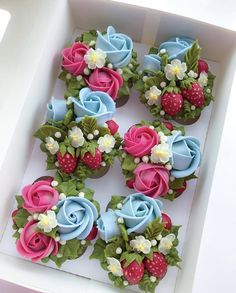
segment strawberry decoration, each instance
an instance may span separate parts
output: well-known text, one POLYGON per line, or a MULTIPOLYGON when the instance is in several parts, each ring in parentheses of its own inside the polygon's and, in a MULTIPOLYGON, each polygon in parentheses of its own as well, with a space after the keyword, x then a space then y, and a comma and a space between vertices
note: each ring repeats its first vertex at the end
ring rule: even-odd
POLYGON ((162 214, 162 222, 165 223, 165 228, 168 230, 170 230, 172 226, 172 222, 171 219, 167 214, 163 213, 162 214))
POLYGON ((98 231, 97 227, 95 225, 90 232, 90 233, 87 237, 86 239, 92 241, 90 240, 94 240, 96 238, 98 231))
POLYGON ((162 279, 165 275, 167 271, 167 263, 165 258, 163 254, 159 253, 153 253, 153 257, 152 260, 146 258, 144 261, 145 267, 147 270, 151 275, 160 279, 162 279))
POLYGON ((176 191, 176 197, 180 196, 186 189, 187 187, 187 182, 185 181, 184 180, 183 187, 180 188, 174 191, 176 191))
POLYGON ((189 89, 187 88, 182 89, 182 96, 186 99, 193 105, 199 108, 203 107, 205 102, 205 98, 204 96, 202 87, 200 86, 198 82, 194 82, 190 88, 189 89))
POLYGON ((111 134, 112 135, 113 135, 118 131, 119 127, 119 125, 113 120, 109 120, 107 121, 106 122, 107 126, 108 125, 109 130, 111 134))
POLYGON ((177 114, 181 111, 183 104, 183 99, 182 95, 177 93, 171 92, 167 92, 162 96, 161 100, 161 104, 166 114, 173 116, 177 114))
POLYGON ((123 263, 122 261, 122 266, 124 278, 132 285, 134 285, 138 284, 143 277, 144 273, 144 263, 138 264, 138 262, 134 261, 126 267, 125 260, 123 263))
POLYGON ((94 170, 100 168, 102 160, 102 154, 96 147, 95 152, 95 153, 93 156, 90 152, 86 152, 82 158, 81 159, 82 162, 91 169, 94 170))
POLYGON ((130 179, 126 181, 126 186, 131 189, 133 189, 134 179, 130 179))
POLYGON ((57 154, 57 159, 59 166, 60 169, 67 174, 73 173, 75 170, 77 166, 78 162, 78 158, 76 156, 72 156, 71 154, 67 152, 64 154, 63 154, 59 151, 57 154))

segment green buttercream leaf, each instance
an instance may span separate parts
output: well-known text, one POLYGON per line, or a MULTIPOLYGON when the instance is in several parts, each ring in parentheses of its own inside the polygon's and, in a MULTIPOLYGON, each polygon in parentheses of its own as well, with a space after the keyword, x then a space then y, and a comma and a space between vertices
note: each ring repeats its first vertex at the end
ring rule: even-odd
POLYGON ((185 177, 184 179, 187 180, 197 179, 198 177, 193 173, 190 175, 185 177))
POLYGON ((105 251, 104 251, 106 259, 108 257, 112 257, 117 258, 118 254, 117 255, 116 250, 119 246, 122 250, 125 248, 125 243, 123 238, 121 237, 116 237, 118 238, 114 238, 110 243, 106 245, 105 251))
POLYGON ((14 238, 19 239, 20 238, 20 234, 17 229, 12 236, 14 238))
POLYGON ((15 196, 17 203, 17 207, 18 209, 22 208, 24 201, 23 197, 21 195, 17 195, 15 196))
POLYGON ((109 203, 107 208, 109 209, 116 210, 117 208, 117 204, 122 203, 123 203, 124 199, 124 197, 123 196, 113 195, 109 203))
POLYGON ((87 44, 89 45, 91 41, 95 41, 96 43, 97 35, 95 30, 92 30, 88 32, 84 32, 82 35, 82 42, 87 44))
POLYGON ((110 271, 108 274, 109 279, 113 282, 114 286, 121 289, 125 288, 124 284, 123 283, 124 281, 122 277, 120 277, 114 276, 110 271))
POLYGON ((138 285, 140 290, 147 292, 154 293, 155 291, 155 289, 159 282, 159 281, 158 277, 157 280, 155 282, 151 282, 150 277, 150 275, 146 273, 145 273, 143 277, 139 283, 139 285, 138 285))
POLYGON ((214 80, 216 76, 214 75, 209 71, 208 72, 208 80, 207 87, 210 87, 212 89, 213 88, 214 80))
POLYGON ((27 218, 31 215, 30 214, 27 210, 23 209, 19 209, 16 214, 13 218, 15 225, 19 228, 23 228, 26 224, 28 222, 27 218))
POLYGON ((128 67, 126 67, 122 69, 123 73, 122 71, 122 76, 125 82, 126 81, 127 81, 132 78, 137 78, 137 74, 136 74, 128 67))
POLYGON ((59 75, 58 78, 64 81, 66 81, 66 77, 67 73, 65 70, 62 70, 59 75))
POLYGON ((82 148, 81 149, 81 157, 82 157, 88 152, 93 156, 95 155, 95 151, 98 146, 97 141, 94 140, 86 143, 85 142, 82 148))
POLYGON ((74 173, 73 172, 74 176, 75 176, 80 180, 82 181, 86 179, 91 173, 91 171, 88 167, 83 164, 78 164, 78 165, 74 173))
POLYGON ((154 47, 152 47, 149 49, 149 53, 147 54, 158 54, 158 48, 154 47))
POLYGON ((48 154, 47 160, 46 161, 47 165, 46 169, 48 170, 52 170, 56 169, 55 163, 56 161, 56 156, 54 155, 48 154))
POLYGON ((172 247, 172 248, 169 252, 165 257, 168 264, 168 265, 175 266, 179 267, 178 264, 181 260, 181 258, 179 257, 177 249, 174 247, 172 247))
POLYGON ((74 158, 75 156, 75 150, 72 146, 68 146, 70 147, 67 147, 67 152, 73 156, 74 158))
POLYGON ((60 143, 60 152, 62 156, 64 156, 67 150, 67 149, 64 143, 60 143))
POLYGON ((192 46, 187 52, 185 56, 185 60, 187 67, 188 71, 193 70, 191 71, 197 72, 198 65, 198 61, 200 58, 201 48, 199 46, 198 41, 195 41, 192 46))
POLYGON ((85 116, 81 122, 82 127, 84 136, 86 136, 91 133, 92 135, 94 131, 95 130, 97 129, 97 122, 96 118, 91 117, 87 116, 85 116))
POLYGON ((50 125, 46 125, 46 124, 42 126, 33 134, 33 136, 38 138, 44 142, 45 142, 46 137, 56 137, 54 136, 56 132, 60 132, 61 133, 61 137, 58 139, 56 140, 61 141, 63 141, 67 134, 66 133, 66 132, 59 128, 50 125))
POLYGON ((128 235, 124 224, 119 224, 119 229, 120 227, 121 234, 124 240, 126 241, 130 240, 128 238, 128 235))
POLYGON ((163 80, 163 75, 161 71, 157 76, 153 77, 149 77, 145 82, 145 89, 147 89, 147 90, 151 88, 152 86, 156 86, 156 87, 160 88, 160 84, 163 80))
POLYGON ((40 145, 40 149, 42 152, 46 152, 49 150, 47 150, 44 142, 41 142, 40 145))
POLYGON ((128 84, 126 81, 124 81, 122 86, 123 87, 119 88, 118 95, 118 97, 121 97, 129 95, 130 92, 128 84))
POLYGON ((71 109, 68 111, 67 111, 66 115, 65 115, 63 123, 67 126, 73 119, 73 110, 71 109))
POLYGON ((93 251, 89 258, 92 259, 97 259, 101 261, 107 260, 106 259, 105 254, 106 242, 101 239, 98 239, 95 243, 93 249, 93 251))
POLYGON ((142 92, 144 91, 144 82, 140 79, 138 80, 134 83, 134 87, 137 91, 142 92))
POLYGON ((171 180, 169 183, 170 189, 176 190, 177 189, 183 188, 184 184, 185 178, 175 178, 175 180, 171 182, 171 180))
POLYGON ((76 196, 78 193, 76 186, 76 180, 74 179, 72 179, 66 182, 64 182, 58 185, 56 188, 57 189, 59 193, 63 193, 67 196, 71 195, 72 196, 76 196))
POLYGON ((132 171, 135 169, 137 165, 135 164, 134 159, 133 157, 127 154, 126 155, 121 165, 121 166, 123 170, 132 171))
POLYGON ((154 221, 150 222, 144 232, 145 238, 150 239, 148 240, 152 240, 154 239, 161 233, 164 228, 164 224, 160 222, 160 218, 155 219, 154 221))

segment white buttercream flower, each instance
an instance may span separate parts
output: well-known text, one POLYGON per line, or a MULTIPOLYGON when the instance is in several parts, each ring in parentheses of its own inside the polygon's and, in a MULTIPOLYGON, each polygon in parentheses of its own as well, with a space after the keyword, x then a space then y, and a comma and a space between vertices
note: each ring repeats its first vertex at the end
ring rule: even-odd
POLYGON ((39 214, 38 219, 39 220, 38 225, 37 223, 38 228, 42 229, 44 232, 48 233, 52 231, 52 229, 56 227, 57 226, 57 222, 56 215, 54 211, 49 210, 48 212, 47 210, 47 214, 39 214))
POLYGON ((46 137, 45 142, 46 140, 46 142, 45 146, 48 151, 53 155, 54 155, 58 152, 59 148, 59 146, 58 142, 51 137, 46 137))
POLYGON ((83 145, 85 140, 83 134, 83 133, 79 127, 75 126, 70 130, 68 132, 68 137, 72 146, 75 148, 79 148, 78 147, 83 145))
POLYGON ((145 92, 145 97, 147 100, 147 104, 151 106, 152 105, 154 105, 158 103, 159 102, 159 98, 161 94, 161 90, 156 87, 157 86, 152 86, 149 90, 145 92))
POLYGON ((123 277, 123 272, 120 262, 115 258, 111 257, 107 257, 107 261, 108 265, 107 269, 115 276, 121 277, 122 275, 123 277))
POLYGON ((168 144, 164 142, 165 143, 158 144, 160 145, 155 145, 151 150, 151 154, 150 158, 153 163, 157 163, 161 162, 162 163, 166 163, 168 162, 170 157, 171 157, 171 151, 168 144))
POLYGON ((167 64, 164 69, 166 77, 169 80, 173 80, 177 77, 180 80, 182 80, 187 69, 186 63, 184 61, 183 63, 179 60, 177 59, 175 59, 171 61, 171 64, 167 64))
POLYGON ((105 64, 106 60, 106 53, 100 49, 99 48, 97 49, 90 48, 85 55, 84 58, 85 61, 88 66, 89 69, 102 68, 105 64))
POLYGON ((139 252, 143 252, 144 254, 148 254, 150 252, 151 248, 151 246, 152 246, 150 241, 146 239, 145 238, 145 237, 141 235, 142 236, 136 236, 135 239, 130 241, 130 246, 134 249, 139 252))
POLYGON ((110 153, 114 147, 115 146, 115 142, 116 142, 114 137, 110 135, 106 134, 105 136, 99 138, 97 142, 98 144, 98 148, 101 152, 110 153))
POLYGON ((189 78, 190 77, 195 78, 198 76, 197 72, 196 74, 193 70, 190 70, 188 73, 189 78))
POLYGON ((173 246, 173 241, 174 241, 176 237, 174 234, 170 234, 166 236, 161 239, 159 244, 158 247, 159 252, 164 254, 164 255, 168 254, 171 249, 173 246))
POLYGON ((202 88, 206 86, 207 86, 208 82, 208 75, 207 73, 203 71, 202 73, 201 71, 199 78, 198 77, 198 82, 202 88))

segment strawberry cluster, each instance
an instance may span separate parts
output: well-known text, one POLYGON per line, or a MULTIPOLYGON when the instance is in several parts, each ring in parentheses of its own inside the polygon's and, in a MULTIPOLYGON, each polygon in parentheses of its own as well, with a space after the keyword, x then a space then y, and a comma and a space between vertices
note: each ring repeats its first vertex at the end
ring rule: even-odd
POLYGON ((41 140, 40 148, 47 156, 47 169, 50 170, 56 169, 65 177, 68 175, 72 175, 82 181, 88 177, 96 178, 102 176, 109 168, 109 166, 113 164, 115 158, 118 154, 120 145, 122 140, 118 132, 119 127, 114 120, 110 120, 105 123, 104 126, 98 125, 95 117, 84 117, 80 122, 76 122, 73 116, 68 121, 68 117, 61 121, 56 121, 50 120, 39 128, 33 135, 41 140))
POLYGON ((140 92, 140 101, 148 107, 152 115, 157 118, 173 119, 182 124, 192 124, 199 118, 204 107, 208 106, 213 99, 212 90, 215 76, 210 72, 208 64, 202 59, 200 59, 200 54, 201 50, 197 41, 194 41, 185 53, 180 56, 174 57, 169 55, 166 49, 151 48, 149 55, 145 56, 154 62, 158 62, 158 66, 150 65, 146 68, 144 67, 139 79, 135 85, 136 89, 140 92))

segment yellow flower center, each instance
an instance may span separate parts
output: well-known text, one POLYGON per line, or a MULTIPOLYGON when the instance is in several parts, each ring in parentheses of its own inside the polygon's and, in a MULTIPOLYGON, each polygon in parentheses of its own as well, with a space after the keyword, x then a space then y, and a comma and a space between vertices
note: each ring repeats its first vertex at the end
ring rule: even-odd
POLYGON ((165 244, 165 248, 169 250, 171 249, 173 245, 171 241, 170 241, 166 243, 165 244))
POLYGON ((109 147, 111 144, 110 140, 106 139, 104 141, 104 145, 105 147, 109 147))
POLYGON ((151 92, 150 95, 150 99, 153 100, 157 100, 159 96, 151 92))
POLYGON ((117 267, 115 265, 111 265, 110 267, 110 271, 113 273, 116 273, 117 271, 117 267))
POLYGON ((168 152, 164 150, 156 150, 155 153, 155 155, 159 157, 160 158, 166 158, 164 157, 168 156, 168 152))
POLYGON ((180 68, 178 66, 174 66, 172 69, 172 73, 175 75, 179 74, 180 72, 180 68))
POLYGON ((54 148, 54 144, 52 143, 48 143, 47 145, 49 150, 53 150, 54 148))
POLYGON ((142 251, 143 251, 144 247, 144 245, 142 244, 138 244, 137 246, 137 250, 142 251))
POLYGON ((75 134, 71 134, 71 139, 73 140, 77 140, 78 139, 78 135, 74 133, 75 134))
POLYGON ((97 61, 97 57, 98 57, 96 53, 94 53, 91 57, 92 61, 95 62, 97 61))
POLYGON ((41 221, 42 225, 46 226, 47 225, 49 224, 49 221, 47 217, 45 215, 42 220, 41 218, 41 221))

